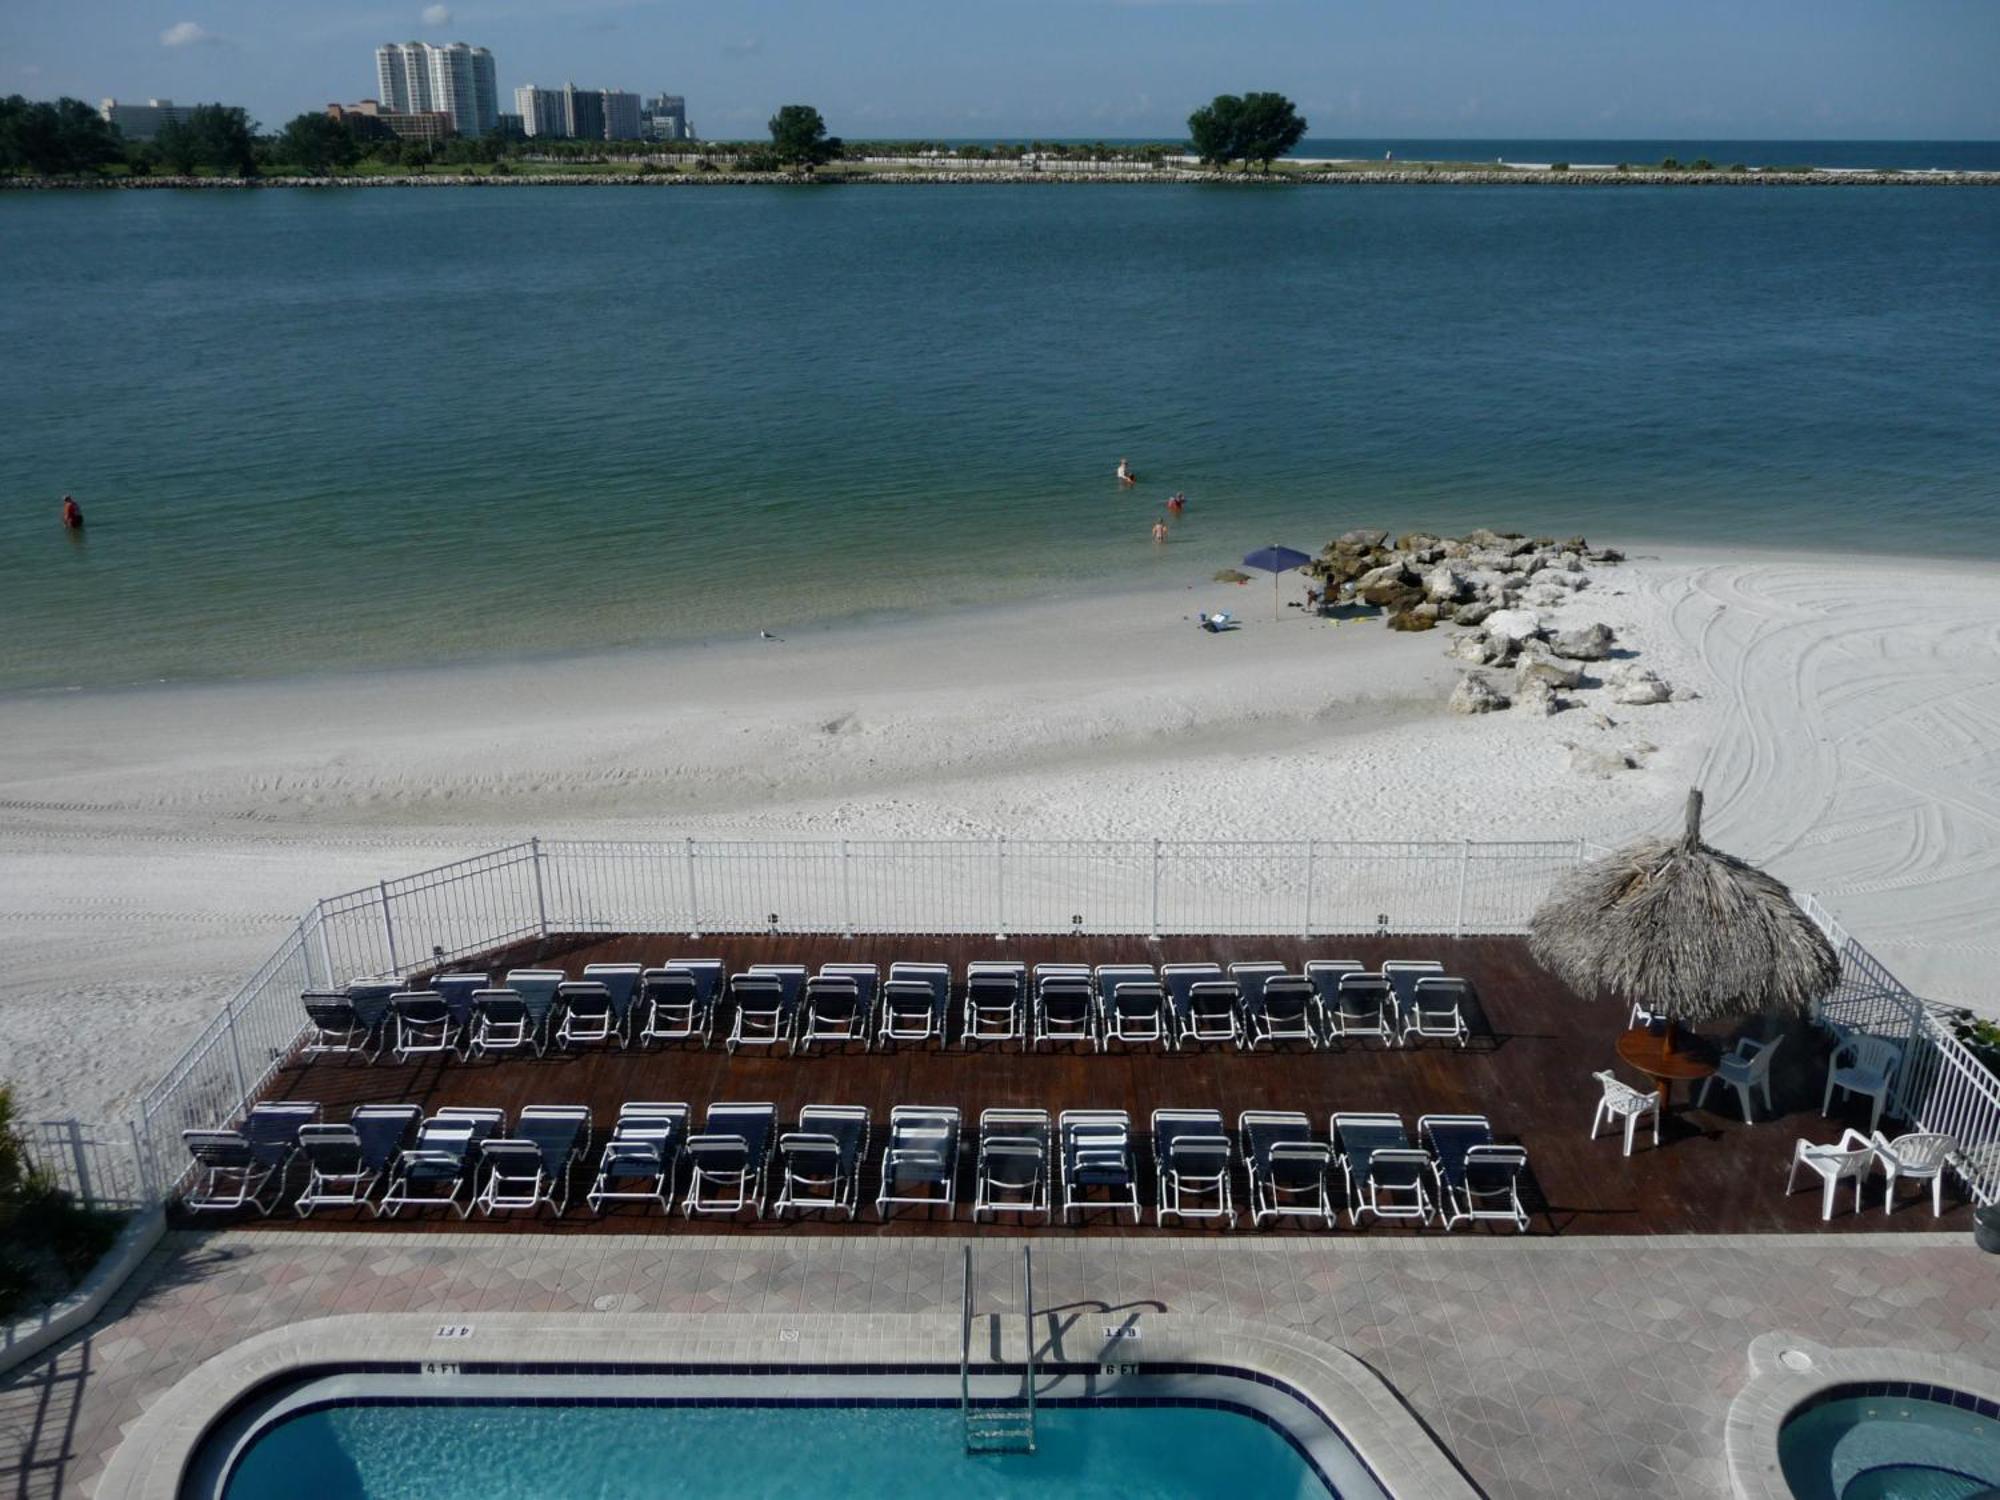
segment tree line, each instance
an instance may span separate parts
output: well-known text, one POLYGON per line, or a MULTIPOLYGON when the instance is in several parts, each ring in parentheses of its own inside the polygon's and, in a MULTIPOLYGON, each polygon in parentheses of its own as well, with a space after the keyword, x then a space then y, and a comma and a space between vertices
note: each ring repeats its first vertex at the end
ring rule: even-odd
POLYGON ((1302 140, 1307 124, 1284 95, 1267 92, 1219 96, 1189 115, 1189 142, 950 145, 918 141, 846 143, 829 133, 820 111, 807 104, 784 105, 768 122, 769 140, 748 143, 626 142, 508 138, 497 134, 432 141, 362 136, 348 123, 316 111, 298 115, 268 135, 238 107, 196 105, 186 120, 169 122, 151 142, 129 139, 81 100, 30 101, 18 95, 0 99, 0 172, 60 177, 122 169, 131 175, 212 173, 239 176, 286 172, 320 176, 364 166, 420 171, 432 165, 510 171, 519 160, 598 161, 632 157, 729 155, 739 171, 787 171, 806 176, 830 162, 883 154, 949 154, 965 160, 1017 160, 1027 157, 1154 164, 1189 150, 1208 166, 1268 166, 1302 140))

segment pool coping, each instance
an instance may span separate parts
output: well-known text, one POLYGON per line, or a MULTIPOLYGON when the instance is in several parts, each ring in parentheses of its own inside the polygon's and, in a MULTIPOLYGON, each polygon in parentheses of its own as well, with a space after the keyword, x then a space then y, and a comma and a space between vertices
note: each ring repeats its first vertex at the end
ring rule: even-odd
POLYGON ((1760 1334, 1749 1344, 1750 1379, 1730 1404, 1725 1425, 1725 1452, 1732 1489, 1738 1500, 1794 1500, 1793 1492, 1783 1477, 1778 1445, 1779 1431, 1788 1416, 1818 1393, 1836 1386, 1872 1382, 1903 1383, 1920 1386, 1945 1386, 2000 1403, 2000 1370, 1955 1356, 1891 1348, 1831 1348, 1782 1331, 1760 1334), (1801 1355, 1807 1363, 1795 1368, 1801 1355))
MULTIPOLYGON (((217 1419, 260 1385, 332 1366, 389 1362, 425 1366, 476 1364, 683 1366, 959 1366, 961 1325, 956 1314, 716 1314, 491 1313, 474 1315, 354 1314, 295 1323, 252 1337, 205 1362, 160 1396, 127 1431, 96 1484, 96 1500, 176 1500, 188 1462, 217 1419)), ((1072 1307, 1044 1313, 1038 1361, 1117 1366, 1138 1374, 1153 1365, 1215 1365, 1288 1388, 1329 1421, 1396 1500, 1478 1500, 1479 1492, 1395 1390, 1350 1352, 1282 1327, 1228 1316, 1119 1311, 1118 1322, 1141 1329, 1143 1339, 1103 1337, 1102 1310, 1072 1307)), ((974 1370, 1023 1360, 1025 1332, 1017 1315, 981 1316, 974 1370)))

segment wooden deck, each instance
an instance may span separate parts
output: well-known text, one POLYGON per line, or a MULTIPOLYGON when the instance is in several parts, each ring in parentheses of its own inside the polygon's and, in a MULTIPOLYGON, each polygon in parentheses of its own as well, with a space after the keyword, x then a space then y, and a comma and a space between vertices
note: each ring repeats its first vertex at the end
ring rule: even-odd
MULTIPOLYGON (((1823 1121, 1817 1113, 1828 1045, 1812 1027, 1797 1026, 1778 1055, 1773 1091, 1782 1117, 1744 1125, 1733 1092, 1718 1087, 1704 1111, 1678 1097, 1656 1151, 1645 1132, 1628 1160, 1615 1138, 1586 1139, 1598 1091, 1591 1072, 1616 1065, 1614 1043, 1626 1017, 1610 1006, 1582 1004, 1534 963, 1523 940, 1072 937, 815 937, 623 935, 526 942, 457 968, 563 967, 576 975, 587 962, 663 962, 674 956, 722 956, 732 970, 760 962, 932 960, 953 965, 984 958, 1088 962, 1356 958, 1372 968, 1385 958, 1434 958, 1478 987, 1474 1040, 1463 1051, 1436 1041, 1388 1051, 1371 1042, 1335 1051, 1023 1055, 1018 1049, 819 1053, 803 1057, 710 1050, 602 1051, 519 1061, 350 1064, 335 1060, 286 1067, 266 1097, 318 1101, 335 1121, 360 1102, 415 1102, 427 1111, 449 1105, 587 1104, 603 1131, 626 1099, 685 1100, 697 1121, 710 1101, 771 1100, 782 1128, 806 1102, 864 1105, 874 1114, 877 1143, 894 1104, 958 1105, 970 1129, 986 1106, 1125 1108, 1140 1130, 1155 1107, 1215 1107, 1232 1123, 1243 1108, 1303 1109, 1322 1133, 1333 1110, 1399 1111, 1412 1133, 1422 1113, 1484 1112, 1501 1139, 1521 1142, 1530 1154, 1532 1234, 1583 1235, 1970 1229, 1970 1209, 1949 1201, 1942 1221, 1911 1197, 1885 1218, 1878 1176, 1859 1215, 1840 1211, 1823 1227, 1816 1179, 1793 1197, 1782 1194, 1795 1139, 1833 1140, 1845 1123, 1866 1126, 1865 1102, 1823 1121)), ((322 1210, 309 1224, 335 1232, 426 1226, 438 1232, 873 1234, 1159 1234, 1150 1211, 1139 1229, 1101 1214, 1073 1228, 969 1223, 971 1152, 966 1153, 956 1221, 908 1208, 886 1226, 873 1215, 874 1171, 864 1173, 858 1221, 685 1219, 631 1206, 599 1218, 581 1203, 589 1178, 580 1168, 567 1215, 460 1219, 437 1212, 388 1220, 322 1210)), ((1337 1235, 1425 1232, 1372 1222, 1357 1232, 1343 1219, 1337 1235)), ((1150 1163, 1142 1161, 1142 1203, 1152 1204, 1150 1163)), ((1325 1233, 1287 1223, 1258 1233, 1325 1233)), ((1166 1233, 1221 1233, 1220 1228, 1174 1225, 1166 1233)), ((265 1224, 297 1227, 285 1209, 265 1224)), ((1480 1225, 1473 1232, 1512 1233, 1506 1226, 1480 1225)))

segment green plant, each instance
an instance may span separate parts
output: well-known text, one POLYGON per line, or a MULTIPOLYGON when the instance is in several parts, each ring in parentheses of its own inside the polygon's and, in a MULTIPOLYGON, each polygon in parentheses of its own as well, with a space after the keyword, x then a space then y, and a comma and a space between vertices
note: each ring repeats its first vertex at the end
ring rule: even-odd
POLYGON ((1732 174, 1746 174, 1748 169, 1746 165, 1740 162, 1731 164, 1726 170, 1732 174))
POLYGON ((1615 169, 1618 173, 1628 173, 1631 169, 1629 163, 1622 161, 1616 164, 1615 169))
POLYGON ((2000 1063, 2000 1022, 1977 1017, 1969 1010, 1960 1009, 1951 1015, 1950 1024, 1954 1036, 1970 1050, 1979 1055, 1991 1066, 2000 1063))
POLYGON ((1570 163, 1565 161, 1561 162, 1556 162, 1551 164, 1550 170, 1554 172, 1568 172, 1570 169, 1570 163))
POLYGON ((12 1253, 0 1251, 0 1318, 11 1316, 25 1301, 32 1286, 33 1278, 28 1266, 12 1253))
POLYGON ((1691 170, 1706 172, 1714 170, 1712 162, 1708 158, 1703 157, 1695 159, 1691 165, 1691 170))
POLYGON ((1681 170, 1681 163, 1675 158, 1670 156, 1663 159, 1659 164, 1660 170, 1669 172, 1681 170))

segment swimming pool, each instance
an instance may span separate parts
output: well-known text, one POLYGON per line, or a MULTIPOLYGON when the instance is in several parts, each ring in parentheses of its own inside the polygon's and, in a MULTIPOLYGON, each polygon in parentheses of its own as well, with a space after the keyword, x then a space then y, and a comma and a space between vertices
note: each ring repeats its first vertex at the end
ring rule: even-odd
POLYGON ((301 1413, 266 1431, 243 1453, 224 1490, 225 1500, 289 1500, 304 1493, 331 1500, 507 1500, 513 1497, 702 1497, 706 1500, 760 1500, 767 1496, 927 1500, 948 1492, 959 1500, 1005 1499, 1248 1496, 1324 1500, 1333 1493, 1284 1436, 1250 1415, 1228 1410, 1165 1406, 1044 1408, 1038 1419, 1038 1449, 1033 1455, 964 1455, 958 1409, 908 1406, 524 1405, 344 1404, 301 1413))
MULTIPOLYGON (((581 1496, 596 1500, 750 1500, 754 1497, 993 1500, 1186 1500, 1246 1496, 1284 1500, 1388 1500, 1386 1491, 1338 1430, 1282 1384, 1213 1366, 1149 1374, 1043 1370, 1039 1381, 1034 1453, 967 1455, 956 1375, 914 1368, 878 1372, 767 1367, 732 1372, 555 1368, 480 1370, 456 1365, 425 1371, 338 1368, 263 1387, 217 1422, 197 1451, 178 1493, 186 1500, 497 1500, 581 1496)), ((1019 1393, 1019 1375, 974 1376, 974 1399, 1000 1400, 1019 1393)))
POLYGON ((1835 1385, 1798 1408, 1784 1422, 1778 1434, 1778 1452, 1786 1482, 1797 1500, 1972 1500, 2000 1495, 2000 1406, 1941 1387, 1903 1383, 1877 1383, 1869 1385, 1835 1385))

